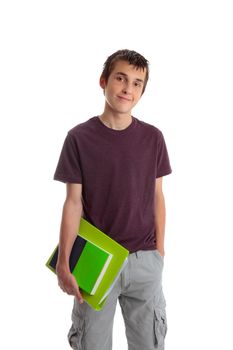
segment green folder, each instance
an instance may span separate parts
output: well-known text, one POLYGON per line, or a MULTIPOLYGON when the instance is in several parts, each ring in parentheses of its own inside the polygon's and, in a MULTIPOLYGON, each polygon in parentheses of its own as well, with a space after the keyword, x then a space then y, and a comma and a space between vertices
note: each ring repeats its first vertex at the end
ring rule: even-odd
MULTIPOLYGON (((77 234, 79 239, 86 241, 84 248, 77 248, 81 250, 77 263, 73 262, 74 268, 71 270, 76 279, 81 291, 84 300, 93 308, 98 311, 102 309, 107 299, 107 298, 119 276, 126 264, 129 251, 107 235, 83 218, 81 218, 79 228, 77 234), (90 258, 90 256, 94 257, 95 253, 99 254, 98 249, 103 252, 100 260, 96 261, 96 258, 90 258), (90 259, 89 263, 89 271, 88 273, 87 263, 84 262, 90 259), (94 273, 90 267, 91 265, 95 271, 94 273)), ((58 246, 56 248, 45 265, 55 273, 55 267, 51 267, 51 263, 57 254, 58 246)))

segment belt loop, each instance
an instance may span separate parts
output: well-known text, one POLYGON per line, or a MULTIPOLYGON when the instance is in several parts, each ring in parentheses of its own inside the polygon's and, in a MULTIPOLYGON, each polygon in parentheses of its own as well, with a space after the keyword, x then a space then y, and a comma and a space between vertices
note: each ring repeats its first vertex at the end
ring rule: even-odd
POLYGON ((135 252, 136 258, 138 258, 138 254, 137 251, 135 252))

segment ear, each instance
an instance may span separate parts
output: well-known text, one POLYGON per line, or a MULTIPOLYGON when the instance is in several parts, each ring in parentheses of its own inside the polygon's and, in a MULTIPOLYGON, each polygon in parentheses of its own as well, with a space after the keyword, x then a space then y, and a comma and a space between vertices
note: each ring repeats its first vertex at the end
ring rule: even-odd
POLYGON ((101 76, 99 81, 100 87, 104 90, 106 86, 106 84, 105 79, 101 76))

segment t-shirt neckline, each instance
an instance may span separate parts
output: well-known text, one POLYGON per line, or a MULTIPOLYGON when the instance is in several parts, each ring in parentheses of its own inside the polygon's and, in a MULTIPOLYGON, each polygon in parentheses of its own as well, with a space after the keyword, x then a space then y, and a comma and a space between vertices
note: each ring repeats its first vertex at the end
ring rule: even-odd
POLYGON ((132 122, 125 128, 120 130, 114 129, 111 128, 107 126, 103 123, 99 117, 100 116, 97 116, 93 118, 95 118, 99 126, 100 126, 103 131, 117 135, 121 135, 125 134, 129 132, 135 127, 136 123, 136 118, 132 116, 132 122))

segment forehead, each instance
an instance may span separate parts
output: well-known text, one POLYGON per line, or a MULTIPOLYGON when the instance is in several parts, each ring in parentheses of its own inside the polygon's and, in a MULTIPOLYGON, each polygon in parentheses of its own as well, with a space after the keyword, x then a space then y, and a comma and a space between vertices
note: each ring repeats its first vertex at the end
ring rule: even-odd
POLYGON ((122 73, 132 78, 137 79, 144 80, 146 75, 146 69, 136 67, 133 65, 128 63, 127 61, 120 60, 115 63, 112 71, 111 74, 112 75, 119 73, 122 73))

